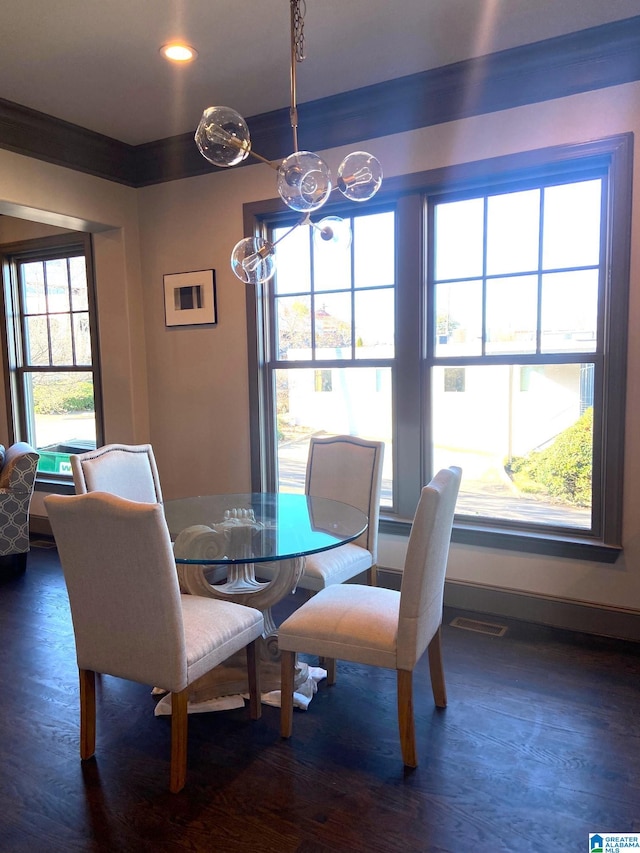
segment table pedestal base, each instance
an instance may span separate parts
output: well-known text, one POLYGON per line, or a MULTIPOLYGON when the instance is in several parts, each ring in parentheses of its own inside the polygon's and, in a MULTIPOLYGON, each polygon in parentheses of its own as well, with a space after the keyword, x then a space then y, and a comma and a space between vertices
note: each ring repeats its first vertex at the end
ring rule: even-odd
MULTIPOLYGON (((228 710, 244 707, 248 692, 246 673, 246 661, 235 657, 230 660, 230 666, 218 667, 202 679, 193 683, 194 691, 189 693, 188 714, 228 710), (216 674, 215 679, 209 676, 216 674)), ((298 667, 294 684, 294 705, 305 710, 308 706, 317 689, 317 683, 327 676, 327 670, 302 663, 298 667)), ((262 703, 275 707, 280 707, 280 685, 279 670, 275 664, 265 664, 261 667, 262 689, 262 703)), ((171 694, 165 694, 156 705, 155 716, 172 715, 171 694)))
MULTIPOLYGON (((202 702, 212 698, 238 694, 248 694, 248 689, 246 653, 244 649, 234 655, 222 664, 204 675, 192 684, 189 691, 189 703, 195 703, 202 702)), ((280 661, 263 657, 260 649, 260 666, 261 692, 266 693, 280 689, 280 661)), ((298 663, 297 668, 294 687, 298 687, 307 680, 309 676, 307 663, 298 663)), ((264 640, 258 640, 259 646, 264 646, 264 640)))
MULTIPOLYGON (((227 566, 227 579, 225 584, 211 584, 206 576, 213 566, 203 565, 176 564, 182 592, 231 601, 260 609, 264 617, 264 634, 258 641, 258 652, 260 664, 261 691, 263 695, 280 690, 280 654, 277 641, 277 630, 270 607, 293 590, 304 568, 304 557, 279 561, 279 571, 271 582, 264 583, 256 580, 254 563, 227 566)), ((217 667, 201 677, 190 686, 189 695, 190 712, 196 712, 195 706, 223 697, 241 697, 248 692, 246 652, 243 648, 217 667)), ((297 663, 294 690, 309 680, 309 669, 306 663, 297 663)), ((170 700, 166 711, 165 705, 156 708, 156 713, 170 713, 170 700)), ((236 707, 240 707, 244 702, 239 698, 236 707)), ((223 703, 222 707, 235 707, 228 703, 223 703)))

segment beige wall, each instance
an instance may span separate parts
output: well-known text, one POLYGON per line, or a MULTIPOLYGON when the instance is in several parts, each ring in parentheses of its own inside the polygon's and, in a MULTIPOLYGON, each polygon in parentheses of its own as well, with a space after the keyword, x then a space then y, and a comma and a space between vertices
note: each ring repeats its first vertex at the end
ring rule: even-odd
MULTIPOLYGON (((274 173, 262 164, 135 190, 0 151, 0 213, 5 199, 17 211, 21 205, 73 218, 74 226, 96 230, 97 278, 108 441, 153 441, 165 495, 171 497, 206 491, 242 491, 249 488, 249 426, 244 289, 229 270, 229 252, 242 233, 242 203, 275 196, 274 173), (165 328, 162 275, 211 268, 217 270, 218 326, 198 328, 165 328)), ((640 83, 636 83, 375 140, 362 145, 381 158, 387 177, 557 144, 581 142, 628 131, 640 134, 640 83)), ((625 482, 624 553, 614 566, 462 546, 452 546, 448 577, 453 580, 640 611, 640 461, 640 439, 634 426, 640 415, 640 340, 631 333, 629 345, 628 411, 625 482)), ((636 169, 634 200, 630 317, 632 331, 640 324, 640 178, 636 169)), ((401 567, 406 542, 398 537, 382 537, 380 564, 401 567)), ((331 167, 355 146, 325 153, 331 167)))
MULTIPOLYGON (((111 182, 0 150, 0 213, 49 226, 92 232, 94 236, 94 258, 96 272, 100 346, 102 354, 106 441, 140 442, 149 440, 145 336, 140 267, 137 196, 136 191, 111 182)), ((10 435, 4 384, 0 382, 0 442, 10 435)), ((34 496, 32 510, 35 515, 45 515, 41 492, 34 496)), ((19 232, 16 224, 6 222, 6 239, 15 239, 19 232)), ((35 236, 33 225, 22 236, 35 236)), ((38 228, 38 237, 51 230, 38 228)))

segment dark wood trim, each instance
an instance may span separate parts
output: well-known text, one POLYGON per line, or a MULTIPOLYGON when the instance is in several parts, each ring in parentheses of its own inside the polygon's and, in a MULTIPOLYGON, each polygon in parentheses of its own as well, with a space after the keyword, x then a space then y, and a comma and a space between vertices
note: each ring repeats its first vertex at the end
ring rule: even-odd
MULTIPOLYGON (((634 17, 370 86, 299 105, 300 146, 320 150, 524 105, 640 80, 640 16, 634 17)), ((139 187, 218 171, 199 155, 191 132, 137 146, 132 146, 0 98, 0 147, 134 187, 139 187)), ((286 156, 291 145, 288 108, 247 118, 255 151, 272 160, 286 156)))
POLYGON ((609 229, 611 244, 606 247, 612 283, 620 297, 607 302, 604 315, 605 335, 609 335, 609 357, 606 364, 606 399, 602 402, 608 413, 606 434, 603 444, 606 449, 607 469, 602 486, 603 540, 609 542, 622 542, 622 536, 627 357, 629 314, 630 264, 632 232, 632 197, 634 140, 632 134, 623 134, 617 138, 617 143, 613 146, 609 174, 609 192, 607 203, 610 209, 611 225, 609 229))
POLYGON ((394 482, 393 508, 400 516, 413 515, 423 485, 422 472, 429 465, 430 460, 420 460, 420 454, 424 449, 421 440, 423 412, 429 392, 424 383, 424 362, 422 348, 425 318, 416 307, 424 304, 421 296, 424 250, 423 197, 418 193, 399 196, 396 207, 396 288, 403 291, 408 298, 396 301, 395 333, 396 351, 393 365, 393 458, 394 482), (418 448, 416 456, 400 453, 398 449, 407 446, 418 448), (415 389, 425 389, 423 395, 415 393, 415 389), (396 484, 400 482, 404 485, 400 491, 396 484))
POLYGON ((640 614, 635 610, 594 605, 586 602, 578 602, 478 585, 446 581, 444 599, 445 606, 483 614, 519 620, 589 634, 610 637, 617 639, 640 642, 640 614))
POLYGON ((136 186, 136 148, 106 136, 0 98, 0 147, 17 153, 130 186, 136 186))
MULTIPOLYGON (((460 544, 524 553, 531 553, 549 556, 612 564, 616 561, 622 552, 622 547, 608 545, 594 539, 536 533, 487 527, 472 526, 454 522, 451 541, 460 544)), ((392 535, 409 537, 411 521, 381 518, 379 528, 380 532, 392 535)))
MULTIPOLYGON (((596 605, 585 602, 574 601, 470 583, 445 580, 444 606, 477 614, 482 620, 492 616, 491 622, 502 618, 516 620, 589 634, 636 642, 640 642, 640 613, 634 610, 596 605)), ((403 571, 382 566, 377 566, 377 586, 400 591, 403 571)), ((364 573, 350 582, 367 583, 364 573)))

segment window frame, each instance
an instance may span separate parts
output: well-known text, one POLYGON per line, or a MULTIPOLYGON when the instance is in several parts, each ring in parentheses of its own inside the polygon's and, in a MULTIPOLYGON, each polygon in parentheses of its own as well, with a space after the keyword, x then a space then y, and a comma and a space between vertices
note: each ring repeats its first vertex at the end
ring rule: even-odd
MULTIPOLYGON (((607 216, 604 303, 598 317, 603 329, 604 362, 602 387, 596 389, 596 398, 606 417, 605 427, 594 442, 594 469, 599 478, 594 491, 594 513, 599 513, 599 533, 533 530, 517 524, 473 523, 456 516, 452 540, 460 543, 613 563, 622 549, 622 518, 628 304, 630 258, 633 134, 627 133, 589 142, 554 146, 387 179, 376 200, 382 206, 394 203, 396 214, 396 284, 398 295, 396 306, 396 351, 393 369, 394 395, 394 513, 382 510, 380 530, 396 534, 408 534, 421 486, 431 476, 431 452, 423 424, 428 424, 433 343, 433 289, 424 283, 430 279, 427 271, 433 251, 429 201, 455 193, 490 192, 498 184, 501 191, 537 181, 575 182, 599 169, 607 173, 603 183, 607 216)), ((247 312, 249 387, 251 418, 251 461, 252 489, 273 489, 275 482, 275 447, 268 436, 272 405, 265 382, 265 361, 272 329, 269 324, 269 282, 247 290, 247 312)), ((244 205, 245 235, 266 234, 266 224, 288 209, 277 199, 244 205)))
MULTIPOLYGON (((5 385, 10 427, 12 431, 11 442, 20 440, 34 443, 30 431, 23 375, 36 369, 26 369, 22 363, 25 334, 24 329, 25 319, 23 300, 18 273, 18 264, 33 261, 68 258, 80 254, 84 255, 87 284, 88 315, 91 345, 92 365, 60 365, 46 367, 44 372, 76 372, 91 373, 93 378, 94 401, 97 447, 103 443, 104 428, 98 331, 96 294, 91 234, 76 232, 0 245, 3 286, 1 337, 7 360, 5 368, 5 385)), ((61 486, 68 487, 72 480, 71 474, 37 472, 36 486, 61 486)))

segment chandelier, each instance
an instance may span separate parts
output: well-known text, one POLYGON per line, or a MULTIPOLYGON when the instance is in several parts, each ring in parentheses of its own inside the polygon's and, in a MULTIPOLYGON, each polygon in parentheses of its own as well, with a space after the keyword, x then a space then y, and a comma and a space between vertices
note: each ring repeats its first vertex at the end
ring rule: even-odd
POLYGON ((336 188, 348 199, 355 202, 363 202, 372 198, 382 184, 382 164, 372 155, 360 150, 349 154, 338 167, 335 184, 327 163, 314 152, 298 150, 298 127, 296 63, 304 60, 304 16, 306 9, 304 0, 290 0, 290 23, 291 45, 290 68, 290 120, 293 136, 293 152, 278 163, 270 161, 253 151, 248 125, 239 113, 228 107, 216 106, 205 109, 195 134, 195 141, 202 156, 217 167, 231 167, 251 156, 277 170, 277 189, 282 200, 291 209, 301 214, 300 220, 274 243, 258 236, 244 238, 235 245, 231 255, 231 267, 236 276, 245 283, 256 284, 268 281, 275 273, 275 245, 299 226, 304 225, 314 228, 314 239, 342 246, 350 245, 351 233, 347 223, 335 216, 328 216, 316 223, 311 221, 310 215, 322 207, 336 188))

